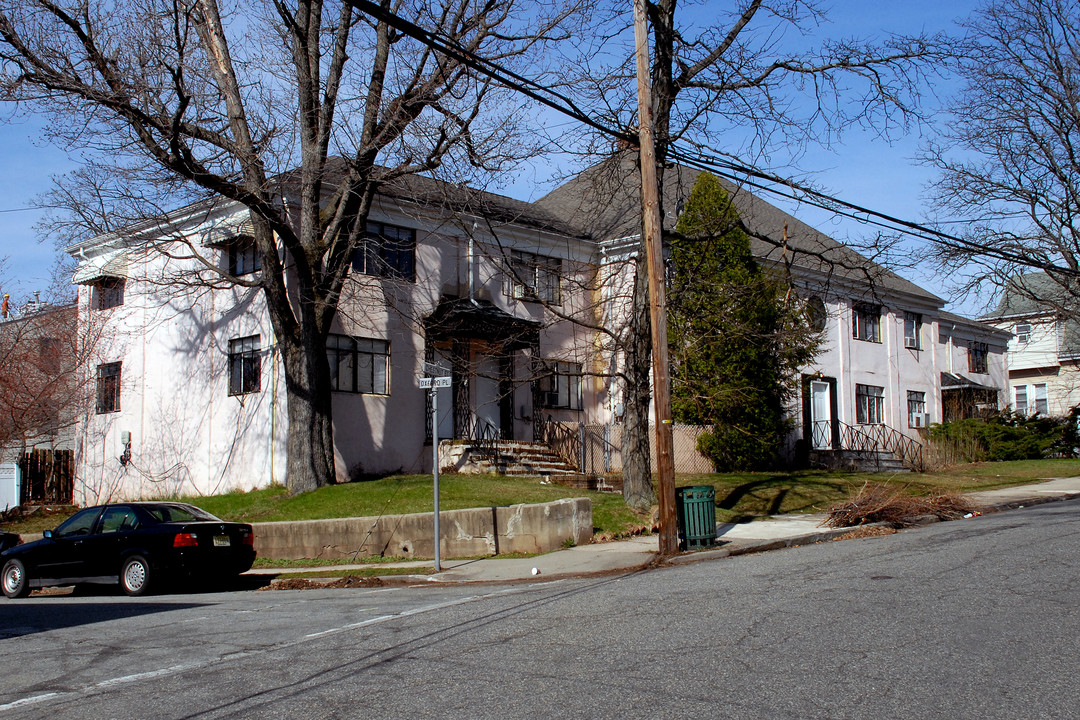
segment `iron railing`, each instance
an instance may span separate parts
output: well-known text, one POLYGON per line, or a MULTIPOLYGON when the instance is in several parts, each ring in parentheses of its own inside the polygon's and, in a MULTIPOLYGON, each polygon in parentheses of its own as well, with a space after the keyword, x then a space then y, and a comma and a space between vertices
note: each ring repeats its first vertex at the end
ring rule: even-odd
POLYGON ((841 421, 835 421, 839 429, 839 447, 833 447, 833 421, 814 421, 812 428, 813 447, 818 449, 827 448, 863 453, 886 452, 891 453, 906 466, 921 472, 924 468, 922 443, 891 427, 881 424, 870 424, 853 426, 841 421))
POLYGON ((580 428, 578 424, 555 422, 549 414, 545 419, 541 414, 534 426, 534 440, 544 444, 551 448, 563 461, 575 468, 581 468, 581 460, 582 442, 580 428))
POLYGON ((486 420, 470 413, 463 428, 463 432, 459 433, 461 439, 467 440, 476 454, 490 461, 497 466, 501 460, 500 447, 501 433, 498 427, 486 420))

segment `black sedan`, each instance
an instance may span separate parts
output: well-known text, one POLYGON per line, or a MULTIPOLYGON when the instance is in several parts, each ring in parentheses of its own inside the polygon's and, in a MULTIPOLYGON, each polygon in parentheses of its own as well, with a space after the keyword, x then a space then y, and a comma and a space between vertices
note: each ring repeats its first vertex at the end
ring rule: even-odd
POLYGON ((249 569, 255 558, 253 529, 249 524, 225 522, 192 505, 172 502, 133 502, 96 506, 80 510, 54 530, 45 531, 43 539, 17 546, 0 553, 0 585, 8 598, 24 597, 32 588, 76 584, 119 584, 126 594, 137 597, 151 588, 176 579, 203 581, 233 577, 249 569))

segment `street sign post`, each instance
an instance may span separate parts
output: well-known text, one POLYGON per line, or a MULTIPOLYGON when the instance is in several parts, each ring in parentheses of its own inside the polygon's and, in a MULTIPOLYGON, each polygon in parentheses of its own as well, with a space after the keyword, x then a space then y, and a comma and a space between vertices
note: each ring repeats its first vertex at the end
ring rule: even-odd
POLYGON ((441 388, 450 388, 452 384, 452 376, 444 376, 432 377, 418 377, 418 384, 421 389, 426 389, 430 392, 432 416, 433 474, 434 509, 434 563, 436 572, 441 572, 440 521, 439 476, 439 448, 437 398, 437 390, 441 388))

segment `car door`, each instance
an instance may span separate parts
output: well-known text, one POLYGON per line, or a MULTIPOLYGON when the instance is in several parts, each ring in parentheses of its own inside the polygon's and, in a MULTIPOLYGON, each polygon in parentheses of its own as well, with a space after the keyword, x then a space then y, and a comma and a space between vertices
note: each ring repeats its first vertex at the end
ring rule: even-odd
POLYGON ((116 581, 119 577, 121 557, 134 540, 133 534, 139 526, 138 518, 133 508, 127 505, 109 505, 103 511, 94 531, 85 540, 83 544, 84 567, 85 577, 101 581, 116 581))
POLYGON ((91 507, 76 513, 52 532, 48 542, 43 545, 34 555, 34 569, 30 571, 31 575, 46 579, 72 579, 84 577, 86 572, 86 563, 87 541, 94 532, 102 507, 91 507))

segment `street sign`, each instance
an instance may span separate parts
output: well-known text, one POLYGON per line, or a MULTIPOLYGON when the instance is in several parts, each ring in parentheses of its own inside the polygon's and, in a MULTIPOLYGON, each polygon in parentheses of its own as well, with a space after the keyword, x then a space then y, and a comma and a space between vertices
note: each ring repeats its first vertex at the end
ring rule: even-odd
POLYGON ((419 388, 423 389, 440 388, 450 388, 452 379, 449 375, 445 377, 423 377, 418 379, 419 388))
POLYGON ((452 378, 448 376, 444 377, 438 377, 434 378, 434 387, 439 388, 447 388, 451 387, 451 382, 452 378))

